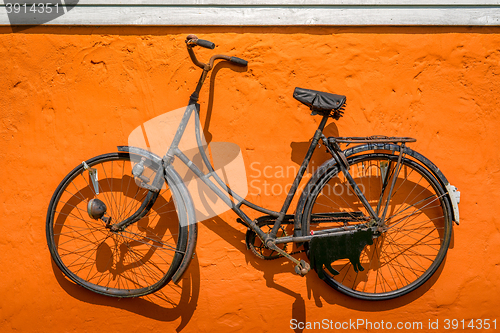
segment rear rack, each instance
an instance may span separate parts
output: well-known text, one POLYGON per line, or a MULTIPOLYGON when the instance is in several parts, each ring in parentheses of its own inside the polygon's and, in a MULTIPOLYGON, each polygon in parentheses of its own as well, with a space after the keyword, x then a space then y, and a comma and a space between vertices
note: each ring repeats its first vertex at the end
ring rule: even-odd
POLYGON ((391 137, 379 135, 373 135, 375 136, 363 137, 329 137, 328 140, 340 143, 395 143, 399 143, 416 142, 416 138, 404 137, 391 137))

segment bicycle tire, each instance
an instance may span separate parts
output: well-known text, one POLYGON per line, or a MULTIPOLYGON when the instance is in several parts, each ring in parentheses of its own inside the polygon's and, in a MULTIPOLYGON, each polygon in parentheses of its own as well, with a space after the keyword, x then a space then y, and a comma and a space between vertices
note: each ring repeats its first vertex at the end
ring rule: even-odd
MULTIPOLYGON (((425 166, 407 157, 403 157, 392 195, 387 206, 387 230, 373 240, 373 244, 365 246, 360 255, 360 262, 365 270, 356 272, 351 262, 346 259, 336 261, 330 265, 340 274, 334 275, 322 268, 325 282, 335 289, 347 295, 363 300, 384 300, 399 297, 416 289, 426 282, 436 271, 444 259, 450 242, 452 229, 452 211, 444 188, 425 166)), ((344 226, 346 222, 330 222, 328 226, 314 221, 311 214, 325 212, 361 212, 366 216, 370 216, 352 190, 337 165, 332 163, 314 185, 304 209, 302 227, 306 235, 316 230, 344 226)), ((372 207, 381 217, 389 192, 388 186, 380 199, 384 182, 390 187, 399 155, 380 153, 369 153, 348 158, 349 171, 372 207)), ((364 223, 353 220, 352 224, 364 223)))
MULTIPOLYGON (((97 170, 99 193, 97 197, 88 172, 82 164, 73 169, 58 186, 49 204, 46 223, 47 242, 52 258, 59 268, 70 280, 83 287, 100 294, 116 297, 134 297, 146 295, 156 291, 168 283, 179 266, 186 248, 188 233, 186 223, 181 223, 177 210, 182 208, 177 194, 166 183, 148 214, 122 231, 112 232, 102 219, 96 220, 90 217, 87 211, 87 204, 90 199, 98 197, 107 205, 107 213, 113 223, 122 221, 134 212, 149 191, 137 185, 131 172, 133 165, 141 160, 142 156, 121 152, 101 155, 85 161, 88 166, 97 170)), ((159 165, 148 158, 145 164, 144 176, 153 179, 159 165)))

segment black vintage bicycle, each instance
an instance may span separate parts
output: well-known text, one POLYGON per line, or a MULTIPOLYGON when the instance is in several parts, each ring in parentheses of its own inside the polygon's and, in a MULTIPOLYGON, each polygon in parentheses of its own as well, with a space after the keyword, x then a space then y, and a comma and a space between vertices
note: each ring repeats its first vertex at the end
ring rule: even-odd
POLYGON ((182 115, 170 145, 163 158, 146 149, 130 146, 119 146, 117 152, 94 157, 77 166, 60 183, 49 204, 46 225, 47 241, 53 260, 66 276, 77 284, 97 293, 117 297, 135 297, 155 292, 171 281, 178 283, 193 257, 197 238, 197 207, 183 177, 173 163, 180 162, 209 189, 239 216, 238 221, 248 227, 246 238, 247 248, 262 259, 286 258, 294 263, 296 274, 305 275, 312 267, 325 282, 342 293, 361 299, 380 300, 401 296, 418 288, 434 274, 446 255, 452 232, 452 221, 459 223, 459 193, 432 162, 406 145, 416 139, 404 137, 326 137, 322 132, 329 118, 337 120, 343 115, 346 97, 297 87, 293 96, 311 109, 313 115, 321 116, 321 121, 311 141, 309 148, 281 209, 276 211, 253 204, 233 191, 212 165, 200 128, 198 99, 200 90, 216 60, 224 60, 239 66, 248 66, 245 60, 224 55, 213 55, 207 64, 200 62, 194 52, 196 46, 213 49, 216 45, 190 34, 185 41, 191 60, 204 71, 182 115), (315 171, 301 193, 293 215, 288 212, 313 153, 321 140, 331 158, 315 171), (197 146, 196 157, 202 164, 197 164, 178 145, 186 134, 187 124, 194 119, 197 146), (243 207, 265 214, 253 220, 243 211, 243 207), (306 252, 310 263, 296 258, 297 252, 306 252))

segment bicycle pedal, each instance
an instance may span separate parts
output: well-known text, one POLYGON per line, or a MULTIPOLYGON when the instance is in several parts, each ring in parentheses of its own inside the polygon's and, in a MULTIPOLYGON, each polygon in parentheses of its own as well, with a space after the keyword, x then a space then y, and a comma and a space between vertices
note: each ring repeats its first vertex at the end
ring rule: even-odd
POLYGON ((302 261, 301 259, 299 264, 295 266, 295 271, 297 275, 304 276, 309 272, 311 268, 309 264, 303 260, 302 261))

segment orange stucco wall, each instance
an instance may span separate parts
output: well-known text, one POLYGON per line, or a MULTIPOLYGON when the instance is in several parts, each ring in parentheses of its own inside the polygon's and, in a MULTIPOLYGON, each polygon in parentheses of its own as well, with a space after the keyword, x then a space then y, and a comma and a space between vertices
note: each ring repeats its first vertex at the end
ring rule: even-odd
MULTIPOLYGON (((495 319, 500 327, 500 218, 500 119, 497 107, 500 101, 500 28, 436 28, 424 27, 372 28, 96 28, 38 27, 15 33, 5 26, 0 29, 0 159, 1 163, 0 210, 0 331, 41 332, 145 332, 289 332, 291 319, 314 322, 323 320, 418 321, 425 325, 438 320, 442 331, 445 319, 495 319), (167 286, 161 292, 144 298, 119 300, 97 295, 69 283, 53 265, 45 242, 45 216, 50 197, 61 179, 84 159, 115 150, 116 145, 125 145, 129 132, 148 119, 185 105, 200 73, 189 60, 183 40, 189 32, 217 43, 216 51, 250 60, 247 71, 230 66, 217 66, 201 93, 202 120, 211 112, 208 132, 213 141, 236 142, 242 149, 249 178, 257 175, 249 166, 297 167, 319 120, 291 97, 295 86, 346 94, 349 103, 344 116, 327 131, 344 136, 378 134, 411 136, 419 140, 411 146, 436 163, 451 182, 462 191, 461 225, 454 228, 453 241, 444 265, 431 281, 415 292, 396 300, 373 303, 351 299, 331 289, 312 272, 304 278, 292 274, 293 265, 286 261, 261 261, 244 248, 244 227, 236 223, 233 212, 201 223, 196 256, 179 287, 167 286)), ((251 192, 250 200, 277 210, 285 195, 255 196, 251 192)), ((313 157, 316 166, 327 158, 322 149, 313 157)), ((293 180, 292 173, 275 180, 284 186, 293 180)), ((199 49, 200 58, 206 59, 213 52, 199 49)))

